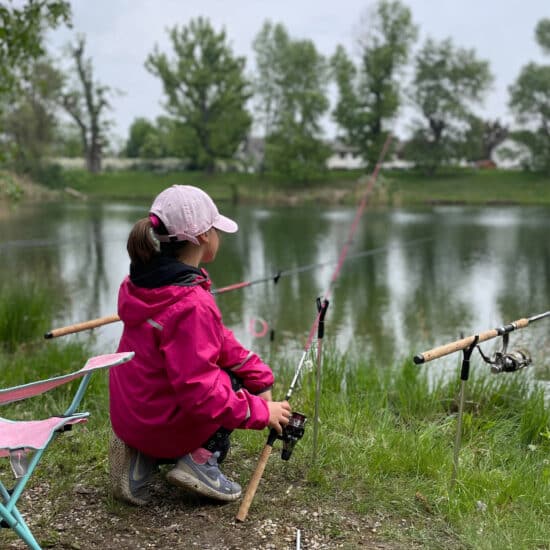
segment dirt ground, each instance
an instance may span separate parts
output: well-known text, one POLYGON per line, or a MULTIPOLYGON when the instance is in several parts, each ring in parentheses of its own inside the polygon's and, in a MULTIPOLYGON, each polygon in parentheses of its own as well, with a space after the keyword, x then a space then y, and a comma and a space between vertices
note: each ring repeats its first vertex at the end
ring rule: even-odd
MULTIPOLYGON (((106 494, 105 487, 98 488, 80 484, 73 486, 70 492, 52 500, 48 481, 39 482, 25 492, 18 507, 27 520, 35 536, 43 547, 62 550, 115 549, 119 550, 164 549, 212 549, 229 550, 344 549, 366 548, 387 550, 404 547, 389 544, 379 538, 380 518, 371 519, 320 506, 311 501, 306 505, 293 497, 293 491, 301 492, 299 487, 287 486, 278 491, 269 481, 267 488, 262 480, 245 522, 239 523, 234 520, 240 502, 221 505, 194 496, 167 484, 159 475, 152 486, 152 506, 144 508, 131 507, 115 502, 106 494)), ((4 528, 0 533, 0 548, 5 549, 23 549, 27 547, 4 528)))

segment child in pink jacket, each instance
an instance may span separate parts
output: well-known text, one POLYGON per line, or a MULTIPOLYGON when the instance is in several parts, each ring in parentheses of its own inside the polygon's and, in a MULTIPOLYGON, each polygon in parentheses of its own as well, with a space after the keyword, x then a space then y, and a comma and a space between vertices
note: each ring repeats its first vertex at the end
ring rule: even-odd
POLYGON ((138 505, 147 503, 147 484, 158 462, 176 462, 167 475, 168 482, 223 502, 238 499, 242 488, 224 476, 218 468, 229 448, 229 435, 233 429, 262 429, 268 426, 281 433, 291 413, 289 403, 271 401, 271 389, 274 379, 271 369, 255 354, 243 347, 223 324, 220 312, 210 291, 210 283, 207 272, 198 266, 214 260, 219 246, 218 230, 233 234, 239 228, 234 221, 220 214, 209 196, 197 187, 176 185, 160 193, 154 201, 148 218, 138 221, 130 233, 127 248, 131 260, 130 275, 123 282, 119 292, 118 313, 125 326, 117 351, 135 351, 134 360, 110 371, 110 412, 113 431, 109 452, 112 490, 116 498, 138 505))

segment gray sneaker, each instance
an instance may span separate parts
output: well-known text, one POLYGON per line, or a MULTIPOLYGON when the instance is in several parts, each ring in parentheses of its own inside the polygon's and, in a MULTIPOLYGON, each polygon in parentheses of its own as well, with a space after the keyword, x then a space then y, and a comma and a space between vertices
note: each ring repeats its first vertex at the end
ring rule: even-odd
POLYGON ((219 470, 217 459, 220 453, 216 452, 209 458, 205 464, 199 464, 195 462, 190 454, 186 455, 179 460, 174 468, 168 472, 166 478, 171 484, 185 488, 200 495, 206 496, 216 500, 228 502, 238 499, 241 495, 241 486, 225 477, 223 473, 219 470))
POLYGON ((127 445, 112 432, 109 449, 110 481, 112 494, 117 499, 135 505, 140 506, 148 504, 149 494, 147 486, 151 479, 152 475, 156 469, 156 460, 146 455, 127 445))

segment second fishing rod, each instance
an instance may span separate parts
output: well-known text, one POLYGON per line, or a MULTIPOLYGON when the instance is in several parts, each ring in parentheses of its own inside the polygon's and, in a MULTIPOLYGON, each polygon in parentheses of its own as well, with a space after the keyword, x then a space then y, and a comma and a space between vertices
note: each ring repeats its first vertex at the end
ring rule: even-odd
MULTIPOLYGON (((322 352, 322 341, 324 334, 324 322, 333 288, 339 276, 358 228, 360 220, 366 207, 392 139, 391 133, 389 134, 380 153, 378 161, 369 180, 350 227, 348 236, 342 247, 337 263, 322 299, 318 297, 316 301, 317 307, 317 314, 312 325, 292 381, 285 397, 286 402, 290 400, 297 384, 316 335, 318 344, 317 349, 316 388, 314 426, 314 458, 316 453, 317 432, 322 352)), ((296 442, 303 436, 305 424, 307 419, 303 413, 295 412, 280 436, 274 430, 270 430, 266 443, 261 453, 255 470, 250 480, 236 517, 237 522, 241 522, 245 520, 255 495, 274 444, 278 439, 282 439, 287 448, 287 455, 283 446, 282 459, 289 459, 288 448, 291 452, 296 442)))
MULTIPOLYGON (((328 260, 328 261, 309 264, 288 269, 283 269, 278 271, 272 275, 250 280, 244 281, 221 287, 212 289, 212 294, 219 295, 238 290, 244 289, 257 284, 272 282, 277 283, 280 278, 299 274, 316 269, 330 266, 336 264, 340 260, 328 260)), ((105 316, 53 329, 44 334, 44 338, 51 339, 67 335, 94 329, 109 324, 119 322, 121 318, 116 314, 105 316)), ((353 254, 349 254, 345 260, 346 262, 357 259, 365 258, 386 252, 393 247, 384 246, 361 251, 353 254)), ((412 247, 431 240, 431 238, 418 238, 398 244, 402 247, 412 247)))

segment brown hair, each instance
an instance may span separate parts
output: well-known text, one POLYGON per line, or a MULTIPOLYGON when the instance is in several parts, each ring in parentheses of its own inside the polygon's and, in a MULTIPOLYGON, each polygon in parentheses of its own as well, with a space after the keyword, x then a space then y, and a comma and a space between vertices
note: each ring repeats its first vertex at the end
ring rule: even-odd
POLYGON ((127 243, 127 250, 132 264, 148 264, 154 256, 159 252, 157 244, 153 241, 152 230, 152 225, 149 218, 142 218, 135 223, 129 235, 127 243))
MULTIPOLYGON (((153 226, 149 217, 140 219, 136 222, 129 235, 127 243, 127 250, 132 264, 148 264, 155 256, 160 254, 166 256, 178 257, 181 252, 189 243, 186 241, 179 241, 164 243, 159 243, 154 237, 153 226)), ((169 234, 164 225, 160 219, 155 231, 160 235, 169 234)))

